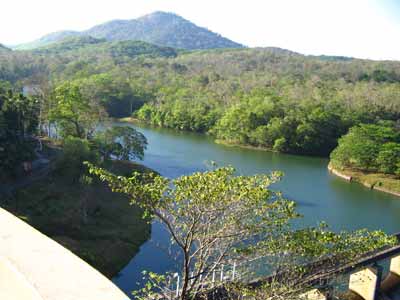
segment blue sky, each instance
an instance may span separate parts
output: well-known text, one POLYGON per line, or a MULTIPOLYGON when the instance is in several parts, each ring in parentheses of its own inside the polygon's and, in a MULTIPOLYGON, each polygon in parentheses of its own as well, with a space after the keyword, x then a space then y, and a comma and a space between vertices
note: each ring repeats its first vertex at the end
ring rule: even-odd
POLYGON ((11 45, 31 41, 47 33, 65 29, 82 30, 112 19, 131 19, 158 10, 174 12, 192 21, 201 26, 206 27, 231 39, 252 47, 276 46, 308 54, 344 55, 363 58, 400 60, 400 0, 200 0, 78 0, 6 0, 2 5, 0 24, 0 43, 11 45))
POLYGON ((399 17, 400 19, 400 1, 398 0, 380 0, 382 1, 376 0, 375 3, 376 4, 386 11, 388 17, 392 18, 395 20, 400 22, 399 17))

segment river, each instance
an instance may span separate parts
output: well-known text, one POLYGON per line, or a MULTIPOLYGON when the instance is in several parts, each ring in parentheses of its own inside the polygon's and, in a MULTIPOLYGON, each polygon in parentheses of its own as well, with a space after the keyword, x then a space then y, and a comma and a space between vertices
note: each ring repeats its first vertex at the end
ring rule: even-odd
MULTIPOLYGON (((329 159, 272 153, 265 151, 246 149, 215 144, 212 138, 204 135, 161 129, 157 129, 130 125, 142 132, 147 138, 149 143, 143 164, 170 178, 207 169, 207 161, 214 161, 220 166, 233 165, 239 173, 244 175, 266 173, 275 170, 283 171, 285 175, 282 181, 273 187, 282 191, 286 198, 296 201, 298 205, 298 210, 304 217, 301 222, 306 225, 314 225, 321 221, 325 221, 335 230, 350 230, 363 228, 383 230, 389 234, 400 231, 400 198, 380 192, 371 190, 354 183, 349 183, 330 174, 327 169, 329 159)), ((140 251, 122 271, 113 279, 114 283, 129 295, 134 290, 138 287, 137 282, 141 282, 141 271, 146 270, 157 272, 162 272, 172 269, 173 265, 165 251, 160 246, 168 244, 168 235, 156 222, 152 227, 152 238, 142 246, 140 251)))

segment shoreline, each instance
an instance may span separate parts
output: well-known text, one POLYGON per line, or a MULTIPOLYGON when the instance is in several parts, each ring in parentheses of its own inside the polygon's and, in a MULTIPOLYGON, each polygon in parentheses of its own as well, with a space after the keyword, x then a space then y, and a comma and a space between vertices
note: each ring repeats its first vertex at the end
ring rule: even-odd
MULTIPOLYGON (((368 174, 353 170, 339 170, 333 167, 331 161, 328 165, 328 169, 330 173, 349 182, 355 182, 361 184, 367 188, 390 194, 395 196, 400 197, 400 187, 399 185, 399 191, 391 189, 384 185, 385 182, 390 181, 397 180, 400 184, 400 180, 394 179, 384 174, 368 174), (373 175, 373 178, 368 178, 369 175, 373 175)), ((219 139, 214 139, 214 143, 220 145, 231 147, 238 147, 238 148, 275 153, 291 155, 292 153, 283 153, 266 148, 248 145, 239 144, 237 143, 219 139)), ((115 121, 128 123, 135 124, 145 124, 147 123, 138 119, 130 117, 115 119, 115 121)), ((315 156, 305 155, 311 157, 319 157, 315 156)), ((292 154, 294 155, 300 155, 302 154, 292 154)))
MULTIPOLYGON (((281 154, 286 155, 291 155, 304 156, 314 158, 329 158, 325 156, 314 155, 310 155, 298 153, 288 152, 282 152, 276 151, 270 148, 242 144, 220 139, 213 139, 214 143, 220 145, 230 147, 235 147, 243 149, 247 149, 266 152, 281 154)), ((143 125, 148 126, 151 128, 156 128, 172 130, 179 132, 185 132, 191 134, 196 134, 210 136, 205 133, 200 133, 196 132, 179 130, 179 129, 168 128, 160 126, 155 126, 135 118, 129 117, 123 118, 114 118, 113 121, 118 122, 127 123, 135 125, 143 125)))
POLYGON ((328 165, 328 169, 330 173, 349 182, 355 182, 364 186, 372 190, 375 190, 393 195, 399 197, 400 197, 400 191, 390 189, 387 186, 388 183, 394 183, 399 184, 399 190, 400 188, 400 179, 395 179, 391 177, 381 177, 386 175, 382 174, 369 174, 358 171, 343 169, 345 170, 339 170, 334 167, 331 162, 328 165))
MULTIPOLYGON (((214 139, 214 143, 220 145, 226 146, 229 147, 236 147, 240 148, 247 149, 262 151, 274 153, 281 153, 268 148, 267 148, 241 144, 227 141, 226 140, 218 139, 214 139)), ((117 122, 118 122, 134 124, 134 125, 138 124, 142 124, 147 125, 153 127, 153 126, 147 123, 138 119, 130 117, 126 117, 124 118, 118 118, 112 119, 117 122)), ((154 126, 156 128, 166 128, 164 127, 154 126)), ((285 154, 291 154, 289 153, 282 153, 285 154)), ((169 128, 169 129, 174 130, 174 129, 169 128)), ((177 129, 176 129, 178 131, 182 131, 177 129)), ((189 131, 189 133, 193 133, 191 132, 189 131)))
POLYGON ((349 175, 346 175, 340 172, 336 169, 333 167, 331 163, 329 163, 327 169, 328 167, 329 172, 347 181, 351 182, 353 179, 353 177, 349 175))
POLYGON ((138 119, 130 117, 125 117, 123 118, 112 118, 112 121, 120 122, 125 123, 123 122, 127 123, 131 123, 133 124, 140 123, 144 124, 146 123, 138 119))
MULTIPOLYGON (((230 147, 236 147, 246 149, 248 149, 260 151, 275 153, 280 153, 280 152, 267 148, 241 144, 227 141, 226 140, 218 139, 214 139, 214 143, 225 146, 230 147)), ((281 153, 283 154, 291 154, 289 153, 281 153)))

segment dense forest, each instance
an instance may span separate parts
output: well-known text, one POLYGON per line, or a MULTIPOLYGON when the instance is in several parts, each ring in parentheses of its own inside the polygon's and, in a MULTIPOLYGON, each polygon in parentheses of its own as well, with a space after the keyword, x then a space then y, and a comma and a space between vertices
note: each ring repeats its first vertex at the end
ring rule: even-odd
POLYGON ((140 42, 127 41, 113 42, 87 37, 67 38, 59 43, 30 51, 10 51, 0 52, 0 79, 12 83, 14 87, 34 90, 42 96, 41 116, 44 122, 58 89, 73 88, 93 102, 94 107, 98 103, 112 117, 122 117, 131 116, 153 125, 210 134, 223 142, 264 148, 282 152, 327 156, 337 145, 338 139, 352 127, 359 124, 374 124, 382 120, 398 120, 400 116, 400 63, 388 61, 372 61, 340 57, 316 56, 306 56, 286 50, 275 48, 237 49, 184 52, 140 42))

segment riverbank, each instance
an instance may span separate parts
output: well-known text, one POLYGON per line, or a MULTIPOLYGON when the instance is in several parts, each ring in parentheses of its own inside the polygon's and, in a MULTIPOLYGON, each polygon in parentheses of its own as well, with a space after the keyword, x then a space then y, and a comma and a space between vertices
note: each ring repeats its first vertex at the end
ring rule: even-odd
POLYGON ((253 146, 249 145, 245 145, 233 142, 228 141, 226 140, 216 139, 213 141, 217 144, 218 144, 231 147, 237 147, 245 149, 249 149, 253 150, 270 152, 275 153, 280 153, 277 151, 275 151, 271 149, 262 147, 253 146))
MULTIPOLYGON (((270 152, 275 153, 280 153, 278 152, 268 148, 258 147, 249 145, 245 145, 225 140, 218 139, 214 139, 214 142, 217 144, 232 147, 236 147, 246 149, 247 149, 270 152)), ((150 126, 150 125, 136 118, 128 117, 124 117, 126 118, 121 118, 115 119, 115 121, 129 123, 135 125, 139 125, 144 124, 150 126)))
POLYGON ((318 157, 327 158, 326 156, 316 155, 310 155, 298 153, 290 152, 282 152, 271 149, 273 148, 268 148, 260 146, 255 146, 247 144, 242 144, 234 141, 219 139, 215 139, 214 135, 209 135, 208 133, 183 130, 176 129, 153 125, 139 119, 131 117, 127 117, 123 118, 117 118, 113 121, 119 122, 126 123, 139 126, 143 126, 151 128, 172 130, 177 132, 202 135, 214 137, 213 142, 216 144, 225 146, 230 147, 237 147, 237 148, 261 151, 280 154, 284 154, 314 157, 318 157))
POLYGON ((350 182, 356 182, 361 184, 368 188, 391 194, 400 197, 400 180, 394 176, 380 173, 365 173, 357 170, 345 169, 340 169, 336 168, 329 162, 328 168, 331 173, 346 180, 350 182))
MULTIPOLYGON (((84 186, 78 183, 74 183, 59 172, 52 172, 46 178, 39 180, 28 187, 20 189, 6 203, 2 202, 2 206, 40 231, 61 244, 110 278, 116 275, 135 255, 139 250, 140 246, 150 237, 151 225, 142 218, 142 210, 136 206, 131 206, 127 197, 112 192, 104 183, 95 182, 90 186, 84 186)), ((129 162, 112 161, 106 168, 120 175, 127 175, 134 171, 145 172, 150 172, 151 170, 141 165, 129 162)))
POLYGON ((136 118, 130 117, 126 117, 124 118, 118 118, 114 119, 114 121, 121 122, 136 124, 140 123, 144 124, 142 123, 145 123, 140 120, 136 118))

